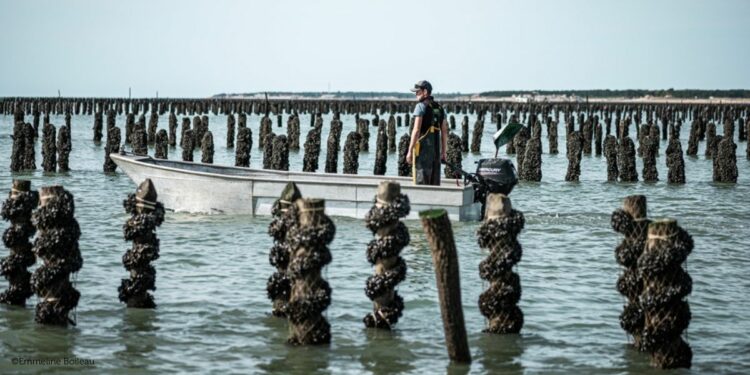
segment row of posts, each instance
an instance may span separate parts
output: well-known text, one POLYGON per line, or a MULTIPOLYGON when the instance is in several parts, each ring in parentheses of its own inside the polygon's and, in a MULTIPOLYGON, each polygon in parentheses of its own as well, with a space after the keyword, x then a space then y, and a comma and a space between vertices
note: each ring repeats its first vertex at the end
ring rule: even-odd
MULTIPOLYGON (((637 127, 638 149, 629 136, 630 119, 623 119, 617 127, 617 136, 611 135, 609 122, 604 133, 596 116, 579 122, 580 130, 575 130, 575 117, 569 116, 566 128, 568 168, 565 181, 579 181, 581 156, 592 153, 592 140, 596 155, 604 155, 607 161, 607 181, 638 182, 635 160, 637 156, 643 159, 642 179, 647 182, 659 181, 656 161, 659 151, 660 129, 651 123, 637 127)), ((130 144, 135 154, 148 155, 148 145, 154 145, 154 158, 167 159, 169 147, 177 145, 177 117, 170 112, 168 133, 163 129, 157 131, 158 117, 152 112, 147 130, 145 116, 141 115, 136 123, 133 113, 128 114, 124 140, 115 124, 115 113, 111 109, 107 114, 104 172, 113 172, 117 167, 108 155, 121 150, 121 143, 130 144)), ((687 155, 696 155, 698 141, 706 139, 705 155, 713 160, 713 181, 735 183, 738 176, 736 153, 737 146, 734 142, 734 121, 727 119, 724 123, 724 136, 716 135, 716 126, 698 117, 692 122, 687 155)), ((527 116, 528 123, 507 146, 507 153, 516 154, 519 178, 524 181, 542 181, 542 162, 541 123, 536 115, 527 116)), ((289 116, 286 136, 273 133, 271 119, 267 116, 261 119, 259 147, 263 149, 263 167, 267 169, 289 170, 288 151, 299 149, 299 116, 289 116)), ((396 130, 401 118, 391 115, 387 122, 376 115, 373 124, 377 123, 376 151, 373 175, 385 175, 387 154, 398 151, 398 176, 410 176, 411 168, 405 159, 410 133, 403 134, 397 145, 396 130)), ((70 125, 62 125, 57 133, 54 126, 46 121, 42 130, 42 167, 45 172, 69 172, 69 156, 71 149, 70 125)), ((189 118, 183 118, 181 133, 182 161, 193 161, 194 150, 199 147, 202 153, 201 163, 213 163, 214 151, 213 135, 208 126, 208 116, 193 116, 192 126, 189 118)), ((11 171, 36 170, 34 147, 37 134, 34 126, 19 120, 14 126, 11 171)), ((369 149, 370 121, 357 118, 357 130, 349 134, 345 140, 343 174, 357 174, 359 153, 369 149)), ((668 145, 666 149, 669 183, 685 183, 685 164, 679 136, 681 121, 663 126, 661 130, 668 130, 668 145)), ((303 171, 314 172, 319 169, 318 161, 321 150, 322 117, 312 116, 313 127, 308 133, 304 146, 303 171)), ((342 124, 337 114, 331 122, 324 172, 337 174, 342 124)), ((239 115, 235 165, 247 168, 250 164, 250 152, 252 148, 252 131, 246 125, 246 116, 239 115)), ((450 165, 462 165, 462 152, 468 152, 468 116, 463 117, 461 138, 452 132, 448 135, 447 158, 450 165)), ((548 116, 546 122, 550 154, 557 154, 557 123, 548 116)), ((470 151, 478 153, 484 128, 484 117, 476 120, 470 151)), ((227 147, 234 147, 235 121, 231 113, 227 118, 227 147)), ((94 126, 94 141, 101 141, 103 124, 102 113, 97 111, 94 126)), ((446 164, 445 177, 460 177, 459 173, 446 164)), ((746 123, 740 119, 740 128, 750 127, 750 120, 746 123)), ((455 118, 450 116, 451 129, 455 127, 455 118)), ((498 129, 502 126, 498 117, 498 129)), ((514 116, 510 121, 518 121, 514 116)))
MULTIPOLYGON (((664 368, 691 367, 692 349, 681 336, 692 318, 686 298, 692 291, 692 280, 683 265, 693 248, 693 238, 672 219, 653 221, 647 218, 645 195, 627 196, 622 207, 612 214, 612 228, 625 237, 615 250, 615 258, 623 269, 616 288, 627 300, 620 318, 621 325, 632 338, 635 349, 650 352, 653 366, 664 368)), ((9 280, 9 288, 0 295, 0 303, 23 306, 32 293, 37 293, 36 321, 43 324, 65 325, 77 323, 70 316, 80 297, 70 278, 84 265, 77 242, 81 232, 75 217, 73 196, 61 186, 42 187, 39 193, 32 191, 30 181, 14 179, 12 189, 2 207, 2 218, 11 222, 3 237, 11 255, 2 259, 2 275, 9 280), (27 270, 38 258, 44 263, 32 274, 27 270)), ((333 259, 328 246, 335 237, 335 225, 326 214, 324 200, 303 198, 295 183, 289 183, 273 206, 268 232, 274 240, 268 259, 277 271, 268 279, 267 292, 273 303, 273 315, 289 319, 290 329, 289 343, 301 345, 330 343, 330 325, 323 314, 331 302, 331 289, 321 272, 333 259)), ((512 208, 510 198, 501 194, 489 194, 485 218, 477 231, 478 245, 489 254, 479 265, 480 277, 490 285, 479 297, 479 310, 487 319, 486 333, 520 333, 524 320, 523 313, 518 307, 521 295, 520 276, 513 270, 522 257, 522 247, 517 238, 525 224, 524 213, 512 208)), ((403 314, 404 301, 397 291, 397 285, 406 278, 407 266, 400 253, 410 242, 409 232, 402 221, 410 212, 409 199, 395 182, 385 181, 380 184, 372 207, 365 217, 365 224, 375 237, 368 245, 365 256, 376 272, 365 282, 365 293, 373 304, 373 310, 362 318, 367 328, 391 329, 403 314)), ((123 265, 130 275, 118 288, 119 299, 130 308, 156 308, 151 291, 155 290, 156 271, 151 263, 159 258, 159 242, 155 230, 164 221, 164 206, 157 201, 156 189, 148 178, 122 204, 130 216, 123 228, 124 238, 134 244, 123 257, 123 265)), ((457 254, 450 221, 445 210, 428 210, 419 213, 432 254, 449 357, 456 362, 471 362, 464 324, 457 254)))
MULTIPOLYGON (((78 305, 80 294, 74 286, 74 279, 84 263, 78 244, 81 231, 75 216, 74 196, 60 185, 42 187, 38 192, 31 190, 31 182, 27 180, 14 180, 8 198, 3 202, 1 216, 11 224, 2 237, 11 254, 0 261, 0 273, 9 281, 9 288, 0 294, 0 303, 25 307, 27 299, 35 293, 38 297, 35 319, 38 323, 52 325, 77 325, 72 312, 78 305), (32 273, 27 270, 38 260, 43 263, 32 273)), ((156 200, 157 196, 153 183, 148 178, 123 202, 126 212, 132 215, 123 227, 124 238, 134 244, 123 257, 123 265, 130 274, 129 279, 123 279, 118 291, 120 300, 129 307, 144 308, 157 307, 149 291, 155 290, 155 269, 150 263, 159 258, 159 241, 154 230, 164 221, 164 207, 156 200)))

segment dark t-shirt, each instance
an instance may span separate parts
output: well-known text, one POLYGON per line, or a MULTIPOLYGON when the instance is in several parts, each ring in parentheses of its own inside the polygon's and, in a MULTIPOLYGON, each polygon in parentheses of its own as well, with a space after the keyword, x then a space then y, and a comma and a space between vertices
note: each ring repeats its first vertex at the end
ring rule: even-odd
MULTIPOLYGON (((433 125, 434 117, 432 110, 428 104, 432 99, 431 97, 417 103, 413 112, 413 117, 423 117, 421 126, 420 133, 423 134, 433 125)), ((436 103, 434 104, 439 106, 440 114, 438 120, 435 124, 436 127, 440 128, 445 117, 445 113, 443 108, 436 103)))

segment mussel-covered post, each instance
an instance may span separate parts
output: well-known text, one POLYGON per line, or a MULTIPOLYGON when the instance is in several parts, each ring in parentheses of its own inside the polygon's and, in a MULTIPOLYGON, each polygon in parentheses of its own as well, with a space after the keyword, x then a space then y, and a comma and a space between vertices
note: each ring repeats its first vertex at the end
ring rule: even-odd
POLYGON ((24 134, 24 130, 25 124, 22 122, 17 122, 14 124, 11 159, 10 170, 12 172, 18 172, 24 169, 24 158, 26 150, 27 149, 24 134))
POLYGON ((250 153, 252 145, 252 133, 250 128, 244 127, 239 127, 237 134, 237 143, 235 153, 235 166, 242 167, 249 167, 250 163, 250 153))
POLYGON ((692 349, 681 337, 682 332, 688 327, 691 315, 688 303, 685 299, 692 291, 692 280, 682 266, 693 249, 693 238, 672 219, 651 222, 648 227, 648 237, 644 251, 638 260, 638 269, 643 278, 643 290, 640 296, 640 301, 645 313, 645 320, 642 341, 644 348, 651 353, 651 365, 661 368, 690 368, 692 359, 692 349))
MULTIPOLYGON (((407 132, 401 136, 399 141, 398 150, 398 176, 411 176, 411 163, 407 162, 406 157, 410 140, 410 136, 407 132)), ((460 152, 460 144, 459 146, 459 154, 460 152)))
POLYGON ((380 120, 378 127, 377 135, 376 140, 376 151, 373 175, 383 175, 386 173, 387 151, 388 153, 387 146, 388 148, 387 139, 386 128, 386 124, 385 120, 380 120))
POLYGON ((206 130, 203 136, 201 143, 201 150, 202 154, 201 161, 203 163, 212 164, 214 155, 214 144, 212 132, 210 130, 206 130))
POLYGON ((520 173, 520 179, 527 181, 534 181, 539 182, 542 178, 542 171, 541 167, 542 163, 541 156, 542 154, 541 131, 540 127, 535 127, 532 131, 532 136, 526 143, 524 150, 524 155, 523 162, 520 173))
POLYGON ((340 137, 342 130, 343 123, 338 120, 331 121, 331 129, 329 132, 327 143, 327 151, 324 171, 327 173, 337 173, 338 159, 338 155, 340 147, 340 137))
POLYGON ((138 187, 135 193, 131 193, 123 203, 126 212, 131 216, 123 226, 124 240, 133 242, 132 248, 127 251, 123 257, 123 265, 130 274, 129 279, 122 279, 118 292, 120 301, 126 303, 128 307, 137 308, 156 308, 154 297, 148 292, 156 289, 155 283, 156 271, 151 263, 159 258, 159 240, 156 235, 156 228, 160 226, 164 219, 164 207, 157 199, 157 192, 151 180, 146 178, 138 187))
POLYGON ((638 182, 638 177, 636 167, 635 154, 636 156, 635 146, 631 138, 623 134, 618 145, 618 153, 617 157, 620 182, 638 182))
MULTIPOLYGON (((24 126, 23 135, 25 148, 23 156, 23 170, 36 170, 35 143, 36 132, 34 129, 33 125, 26 123, 24 126)), ((58 136, 57 151, 61 154, 58 158, 58 165, 60 165, 60 171, 67 171, 67 154, 64 154, 60 147, 62 138, 58 136), (65 161, 65 169, 61 168, 64 166, 60 162, 60 157, 65 156, 64 163, 65 161)), ((61 136, 64 136, 63 129, 67 130, 67 126, 62 126, 59 132, 61 136)), ((69 147, 70 139, 69 132, 67 137, 68 151, 69 153, 69 147)))
POLYGON ((300 192, 295 183, 289 182, 281 193, 281 197, 275 201, 271 209, 272 219, 267 231, 273 239, 273 245, 269 254, 269 263, 277 269, 269 278, 267 284, 267 295, 273 304, 272 315, 279 317, 285 317, 291 290, 291 281, 287 271, 291 255, 291 251, 287 237, 289 230, 296 224, 297 214, 295 207, 295 202, 302 197, 300 192))
MULTIPOLYGON (((444 172, 446 178, 454 178, 458 179, 461 178, 461 173, 459 170, 455 170, 451 165, 462 169, 461 138, 451 131, 448 136, 447 143, 446 157, 448 164, 445 165, 444 172)), ((411 171, 411 166, 407 163, 404 176, 409 176, 411 171)), ((409 138, 407 136, 405 146, 408 147, 409 138)))
POLYGON ((464 116, 461 123, 462 135, 461 134, 462 146, 462 151, 464 152, 468 152, 469 150, 469 121, 468 116, 464 116))
POLYGON ((121 137, 120 129, 115 126, 107 129, 107 138, 105 148, 105 154, 103 168, 104 172, 114 172, 117 166, 110 157, 110 154, 118 152, 120 147, 121 137))
POLYGON ((475 123, 472 135, 471 146, 470 148, 472 153, 480 153, 481 140, 484 129, 484 118, 478 117, 475 123))
POLYGON ((56 172, 57 164, 56 158, 57 154, 56 143, 56 131, 55 126, 47 122, 43 127, 42 156, 43 158, 42 165, 44 172, 56 172))
POLYGON ((161 159, 168 159, 168 135, 166 130, 161 129, 156 133, 155 140, 155 145, 154 158, 161 159))
POLYGON ((365 316, 363 320, 365 327, 389 329, 398 322, 404 308, 404 303, 403 299, 396 290, 396 286, 405 279, 407 268, 405 261, 400 255, 401 251, 410 241, 408 229, 400 219, 406 217, 410 210, 410 204, 408 196, 402 194, 398 183, 391 181, 383 181, 379 185, 374 205, 365 216, 365 224, 376 237, 368 245, 366 254, 368 262, 375 266, 375 274, 367 279, 365 290, 366 294, 373 302, 373 312, 365 316))
POLYGON ((659 138, 658 134, 653 135, 647 134, 643 135, 643 139, 641 143, 641 147, 643 159, 643 167, 642 174, 644 182, 654 182, 658 181, 658 171, 656 167, 656 159, 658 151, 659 138))
POLYGON ((607 135, 604 142, 604 155, 606 159, 607 167, 607 182, 617 182, 619 176, 617 154, 617 141, 615 135, 607 135))
POLYGON ((309 131, 304 146, 303 167, 303 171, 308 172, 317 172, 319 156, 321 149, 321 127, 316 125, 314 128, 309 131))
MULTIPOLYGON (((169 128, 168 137, 168 145, 172 147, 176 146, 177 121, 177 118, 175 114, 176 113, 171 112, 168 118, 168 130, 169 128)), ((158 134, 157 132, 157 136, 158 138, 158 134)))
POLYGON ((460 363, 471 363, 471 357, 464 323, 460 284, 458 258, 452 228, 446 211, 441 209, 422 211, 419 215, 431 250, 433 263, 435 268, 437 286, 442 319, 448 353, 451 360, 460 363))
POLYGON ((558 127, 557 129, 558 122, 550 119, 547 123, 547 128, 549 144, 549 154, 558 154, 558 127))
POLYGON ((523 213, 512 208, 511 201, 507 196, 498 193, 487 196, 487 210, 484 221, 477 231, 478 242, 480 247, 489 251, 487 258, 480 263, 479 268, 480 277, 490 283, 489 288, 480 295, 478 303, 480 311, 488 320, 488 326, 484 332, 500 334, 511 333, 519 333, 524 323, 523 313, 517 305, 521 296, 521 287, 519 275, 513 271, 513 267, 520 261, 522 254, 522 247, 517 238, 526 223, 523 213))
POLYGON ((36 228, 38 233, 32 249, 36 256, 42 260, 42 264, 33 274, 31 280, 32 289, 36 294, 40 302, 36 306, 36 322, 43 324, 58 325, 77 324, 67 314, 77 306, 81 294, 74 288, 70 280, 70 274, 78 272, 84 263, 77 243, 80 236, 80 227, 74 216, 74 200, 73 195, 61 186, 49 186, 41 188, 39 193, 40 207, 32 215, 32 221, 36 228))
POLYGON ((98 143, 99 141, 100 143, 103 136, 102 130, 103 132, 103 114, 101 111, 97 111, 94 116, 93 137, 93 141, 98 143))
POLYGON ((276 134, 271 131, 267 132, 262 140, 263 147, 260 148, 263 150, 263 169, 272 169, 273 147, 274 139, 276 138, 276 134))
POLYGON ((343 159, 344 163, 343 170, 343 174, 357 174, 359 166, 359 155, 362 135, 359 132, 353 131, 347 135, 343 151, 343 159))
POLYGON ((639 296, 642 290, 643 281, 637 269, 637 262, 644 250, 647 237, 647 229, 650 221, 647 217, 647 204, 646 197, 642 195, 631 195, 624 198, 623 207, 614 211, 611 217, 611 225, 614 230, 624 236, 623 241, 615 248, 615 258, 618 264, 624 268, 617 282, 617 289, 627 300, 620 317, 620 325, 633 339, 633 344, 636 349, 643 350, 641 337, 643 329, 644 319, 643 310, 639 301, 639 296))
MULTIPOLYGON (((142 155, 144 156, 148 154, 147 135, 145 125, 145 121, 142 115, 138 122, 134 126, 131 142, 132 151, 137 155, 142 155)), ((183 132, 183 141, 182 146, 184 150, 185 146, 185 135, 183 132)))
POLYGON ((684 161, 681 144, 679 139, 673 136, 669 141, 666 151, 666 162, 668 169, 668 183, 684 184, 686 180, 685 178, 684 161))
POLYGON ((72 145, 70 131, 67 126, 61 126, 58 131, 57 142, 57 149, 58 155, 57 159, 58 167, 58 171, 63 172, 67 172, 70 170, 69 165, 69 156, 72 149, 72 145))
POLYGON ((191 129, 187 129, 183 135, 182 150, 182 161, 188 161, 193 162, 193 155, 195 147, 195 132, 191 129))
POLYGON ((713 182, 737 183, 738 173, 736 153, 737 146, 733 139, 733 124, 729 124, 725 124, 725 133, 723 138, 719 137, 713 156, 713 182))
POLYGON ((282 134, 277 136, 273 138, 272 146, 271 169, 283 171, 289 171, 289 153, 288 140, 286 136, 282 134))
POLYGON ((565 181, 575 182, 579 181, 580 171, 580 167, 582 152, 582 138, 579 131, 572 131, 567 138, 567 149, 568 167, 565 179, 565 181))
POLYGON ((332 257, 328 247, 335 235, 335 227, 331 219, 324 213, 325 201, 321 199, 303 199, 297 199, 295 204, 298 219, 297 224, 289 230, 287 237, 291 250, 290 264, 288 269, 292 282, 292 287, 287 310, 287 315, 291 325, 291 334, 288 341, 292 344, 299 345, 329 344, 331 339, 330 325, 322 314, 329 307, 331 300, 331 290, 326 280, 321 277, 321 269, 331 262, 332 257))
POLYGON ((235 135, 235 119, 234 114, 230 113, 227 117, 227 132, 226 147, 228 148, 232 148, 234 147, 235 135))
POLYGON ((1 214, 3 220, 10 222, 10 226, 6 229, 3 235, 3 243, 10 250, 10 255, 0 260, 0 274, 8 280, 8 289, 0 293, 0 303, 19 306, 24 306, 26 301, 32 294, 30 281, 31 273, 26 269, 36 262, 30 238, 35 234, 36 230, 31 221, 32 212, 38 203, 38 193, 31 190, 31 182, 27 180, 13 180, 11 189, 7 199, 3 202, 1 214))

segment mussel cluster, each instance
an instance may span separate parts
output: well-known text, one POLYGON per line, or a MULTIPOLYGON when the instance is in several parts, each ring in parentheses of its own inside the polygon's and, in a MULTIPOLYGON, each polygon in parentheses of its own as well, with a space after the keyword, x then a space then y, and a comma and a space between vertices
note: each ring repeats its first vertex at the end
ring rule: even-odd
POLYGON ((690 308, 685 298, 692 290, 692 280, 682 266, 693 248, 693 239, 688 233, 673 222, 666 232, 655 226, 664 222, 655 222, 649 227, 648 242, 644 252, 638 260, 638 268, 644 280, 640 301, 645 313, 645 324, 642 336, 642 342, 645 349, 652 353, 652 365, 662 368, 690 368, 692 359, 692 351, 687 343, 681 337, 682 332, 688 327, 691 317, 690 308))
POLYGON ((37 236, 32 249, 38 258, 42 259, 43 263, 34 273, 31 278, 31 288, 38 296, 40 301, 36 307, 36 321, 43 324, 64 325, 76 323, 68 316, 69 311, 77 306, 80 294, 73 286, 69 279, 70 274, 79 271, 83 263, 78 243, 80 235, 80 228, 74 216, 74 199, 71 193, 65 190, 61 186, 43 187, 40 193, 41 207, 32 214, 32 221, 38 232, 37 236))
POLYGON ((347 136, 343 151, 343 174, 357 174, 359 166, 359 156, 362 138, 361 133, 352 131, 347 136))
POLYGON ((272 150, 271 169, 285 171, 289 170, 289 147, 287 137, 284 135, 278 135, 273 139, 272 146, 272 150))
MULTIPOLYGON (((31 221, 32 212, 38 203, 38 192, 28 191, 13 191, 3 203, 0 213, 3 220, 10 221, 10 225, 3 234, 4 245, 10 250, 10 255, 0 260, 0 272, 8 281, 9 285, 8 289, 0 293, 0 303, 21 306, 25 305, 26 300, 33 294, 30 285, 31 273, 26 269, 34 264, 36 260, 32 251, 32 245, 28 240, 35 234, 36 230, 31 221)), ((25 185, 31 185, 26 180, 25 185)))
POLYGON ((521 296, 520 277, 513 271, 513 267, 520 261, 522 254, 522 247, 517 238, 526 223, 522 212, 511 209, 509 214, 485 220, 479 228, 477 234, 479 246, 490 251, 489 256, 480 263, 479 268, 480 277, 490 282, 490 287, 479 296, 479 308, 481 313, 489 319, 489 327, 484 331, 491 333, 519 333, 524 323, 523 313, 517 305, 521 296))
POLYGON ((373 313, 366 315, 363 320, 366 327, 373 328, 379 328, 390 329, 392 325, 397 323, 402 314, 404 307, 403 299, 394 288, 405 279, 407 268, 405 261, 400 255, 401 250, 410 243, 410 237, 407 227, 399 220, 410 213, 410 202, 408 196, 399 193, 391 202, 377 202, 365 216, 365 225, 377 236, 368 245, 366 254, 368 262, 376 266, 376 273, 368 278, 366 282, 365 293, 374 303, 373 313))
POLYGON ((292 282, 291 293, 286 312, 291 325, 291 335, 288 342, 295 345, 314 345, 331 343, 330 325, 322 314, 331 303, 331 289, 327 282, 321 278, 321 269, 331 261, 331 254, 327 245, 333 240, 335 233, 335 227, 331 219, 322 212, 322 202, 313 200, 299 199, 297 203, 299 222, 288 230, 287 239, 292 254, 288 269, 288 273, 292 282), (305 206, 317 204, 321 206, 310 208, 305 206), (302 220, 300 215, 306 215, 307 220, 302 220))
POLYGON ((646 243, 647 230, 650 220, 643 218, 636 219, 629 213, 622 209, 616 209, 611 216, 611 226, 615 231, 624 235, 624 240, 615 248, 615 257, 617 261, 624 269, 617 282, 616 286, 619 293, 626 297, 627 301, 620 316, 620 326, 633 337, 635 347, 639 350, 644 350, 641 341, 641 334, 644 322, 644 312, 639 300, 643 285, 642 277, 637 266, 638 260, 642 253, 646 243))
POLYGON ((285 201, 279 199, 274 204, 272 208, 272 219, 268 229, 268 233, 273 239, 273 245, 269 254, 269 263, 277 269, 269 278, 267 284, 267 297, 273 301, 273 308, 272 312, 274 316, 285 317, 287 306, 291 291, 291 281, 287 273, 287 269, 290 261, 290 249, 286 240, 288 231, 296 222, 296 207, 291 204, 293 200, 285 201))
POLYGON ((133 242, 132 248, 125 253, 122 260, 124 266, 130 273, 130 279, 122 279, 121 284, 118 288, 119 299, 129 307, 140 308, 156 308, 153 296, 147 291, 156 289, 155 283, 156 271, 151 263, 159 258, 159 240, 156 235, 156 228, 161 225, 164 220, 164 207, 160 202, 156 202, 156 193, 148 197, 146 205, 154 206, 144 208, 143 203, 138 201, 136 194, 130 194, 127 199, 123 201, 124 208, 131 216, 123 226, 123 232, 125 240, 133 242))
POLYGON ((250 163, 250 154, 252 146, 252 130, 246 127, 240 126, 237 133, 237 138, 235 160, 235 166, 242 167, 249 167, 250 163))
POLYGON ((317 172, 319 156, 321 149, 321 127, 316 126, 308 132, 306 140, 304 144, 303 171, 308 172, 317 172))

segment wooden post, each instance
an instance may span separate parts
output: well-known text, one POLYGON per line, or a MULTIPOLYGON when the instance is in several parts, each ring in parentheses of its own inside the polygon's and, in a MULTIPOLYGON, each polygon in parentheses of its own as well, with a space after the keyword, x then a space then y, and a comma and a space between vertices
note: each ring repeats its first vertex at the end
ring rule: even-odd
POLYGON ((643 195, 632 195, 624 198, 623 207, 614 211, 611 217, 611 225, 613 229, 624 236, 623 241, 615 248, 615 258, 618 264, 622 266, 622 271, 617 282, 617 289, 627 300, 620 318, 620 325, 633 339, 633 346, 638 350, 645 350, 642 343, 643 323, 643 310, 639 300, 639 296, 642 290, 643 280, 637 269, 637 262, 645 247, 648 226, 651 222, 647 217, 647 198, 643 195))
POLYGON ((365 216, 365 224, 373 233, 376 237, 367 245, 367 261, 375 267, 375 274, 367 279, 365 290, 366 295, 373 301, 373 312, 365 316, 363 320, 366 327, 373 328, 391 329, 401 316, 404 308, 403 299, 396 290, 397 285, 405 279, 407 266, 400 253, 410 240, 408 229, 399 219, 407 216, 410 210, 410 203, 407 195, 401 193, 400 185, 394 181, 382 181, 379 185, 374 205, 365 216))
POLYGON ((61 186, 47 186, 41 188, 39 194, 40 206, 32 215, 32 221, 37 229, 37 236, 32 250, 41 262, 31 279, 32 290, 37 294, 39 302, 36 306, 35 321, 42 324, 59 325, 76 324, 75 320, 69 318, 69 312, 78 305, 80 294, 73 286, 70 275, 79 271, 83 264, 78 242, 80 235, 79 225, 74 217, 74 197, 61 186), (57 272, 57 277, 43 277, 57 272))
POLYGON ((146 178, 138 187, 135 193, 131 193, 123 203, 125 211, 132 216, 127 220, 123 231, 125 240, 134 242, 132 246, 123 257, 123 265, 130 274, 129 279, 122 279, 118 292, 118 299, 132 308, 156 308, 153 296, 147 291, 156 289, 155 283, 156 271, 151 263, 159 258, 159 240, 156 235, 156 230, 164 221, 164 207, 157 199, 157 192, 151 180, 146 178))
POLYGON ((471 357, 464 322, 461 296, 458 259, 451 225, 446 210, 441 209, 423 211, 419 214, 431 251, 436 274, 436 279, 447 348, 450 359, 455 362, 464 363, 471 363, 471 357))
POLYGON ((32 212, 38 203, 38 193, 31 190, 31 182, 27 180, 13 180, 11 190, 2 205, 2 219, 10 222, 9 227, 4 231, 3 236, 10 253, 8 257, 4 257, 0 262, 3 266, 2 274, 8 281, 8 289, 0 293, 0 303, 9 305, 24 306, 27 299, 33 295, 30 283, 31 273, 26 269, 35 263, 36 259, 32 251, 32 244, 30 239, 36 232, 31 220, 32 212))

